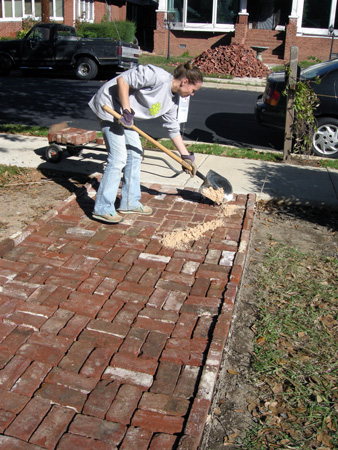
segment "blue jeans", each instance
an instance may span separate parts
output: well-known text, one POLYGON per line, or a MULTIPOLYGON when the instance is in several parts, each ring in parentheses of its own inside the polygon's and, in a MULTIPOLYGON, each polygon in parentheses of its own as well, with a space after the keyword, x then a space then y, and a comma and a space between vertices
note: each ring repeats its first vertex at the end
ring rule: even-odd
POLYGON ((130 210, 142 206, 139 201, 141 197, 140 180, 140 174, 142 158, 142 148, 139 134, 135 131, 126 129, 117 123, 106 121, 101 121, 101 126, 108 154, 107 165, 103 174, 96 197, 94 209, 94 214, 103 215, 110 213, 116 214, 115 203, 121 178, 122 170, 123 172, 121 195, 121 200, 119 210, 130 210))

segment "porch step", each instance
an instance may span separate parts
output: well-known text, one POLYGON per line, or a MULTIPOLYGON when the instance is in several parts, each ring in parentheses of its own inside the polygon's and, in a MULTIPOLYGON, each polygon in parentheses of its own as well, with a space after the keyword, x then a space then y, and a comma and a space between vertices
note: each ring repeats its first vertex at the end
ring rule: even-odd
POLYGON ((257 46, 269 47, 262 54, 263 63, 271 65, 274 64, 278 65, 284 63, 284 47, 285 31, 258 29, 248 29, 244 45, 248 47, 257 46))

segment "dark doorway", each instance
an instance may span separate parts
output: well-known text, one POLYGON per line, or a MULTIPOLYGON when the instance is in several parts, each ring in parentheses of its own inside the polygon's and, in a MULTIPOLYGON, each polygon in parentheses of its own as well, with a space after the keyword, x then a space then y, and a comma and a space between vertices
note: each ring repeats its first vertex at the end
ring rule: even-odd
POLYGON ((127 1, 127 20, 132 21, 136 24, 136 37, 139 45, 142 50, 152 52, 154 48, 154 31, 156 28, 156 8, 155 3, 150 1, 149 4, 140 4, 127 1))
POLYGON ((292 4, 292 0, 248 0, 247 8, 249 15, 249 23, 251 23, 253 28, 264 29, 268 29, 272 30, 279 26, 285 26, 288 22, 288 17, 291 13, 292 4))

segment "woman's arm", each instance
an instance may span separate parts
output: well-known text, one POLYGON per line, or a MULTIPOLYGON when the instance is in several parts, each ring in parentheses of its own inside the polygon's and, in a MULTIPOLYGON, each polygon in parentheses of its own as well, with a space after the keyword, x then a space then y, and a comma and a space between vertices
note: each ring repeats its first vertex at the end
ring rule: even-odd
POLYGON ((188 155, 190 154, 185 145, 182 138, 181 133, 174 138, 172 140, 176 148, 182 156, 184 155, 188 155))
POLYGON ((129 100, 129 86, 125 80, 121 76, 117 78, 117 86, 119 98, 121 103, 122 109, 123 110, 127 109, 127 110, 131 111, 129 100))

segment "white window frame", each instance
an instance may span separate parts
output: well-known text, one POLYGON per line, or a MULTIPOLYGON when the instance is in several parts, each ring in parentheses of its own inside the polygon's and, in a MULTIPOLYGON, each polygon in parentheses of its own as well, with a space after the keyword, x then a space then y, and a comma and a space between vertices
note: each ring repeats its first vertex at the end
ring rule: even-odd
MULTIPOLYGON (((11 17, 2 17, 0 18, 0 22, 15 22, 22 21, 22 19, 30 17, 34 20, 42 19, 41 18, 41 16, 36 16, 35 13, 35 0, 32 0, 32 12, 28 14, 25 13, 25 0, 21 0, 22 6, 22 10, 23 14, 21 16, 17 17, 16 18, 13 14, 11 17)), ((50 16, 50 19, 60 21, 64 19, 64 17, 62 16, 55 16, 56 7, 55 0, 52 0, 52 9, 53 15, 50 16)), ((15 15, 15 4, 14 0, 11 0, 12 6, 12 11, 15 15)), ((2 5, 2 11, 5 11, 5 0, 0 0, 2 5)))
MULTIPOLYGON (((188 31, 222 32, 230 32, 235 30, 235 24, 217 24, 217 6, 218 0, 211 0, 213 5, 212 14, 212 23, 208 24, 202 23, 191 23, 187 22, 187 14, 188 0, 183 0, 183 23, 176 23, 174 22, 170 24, 170 28, 173 29, 188 31)), ((167 1, 167 8, 169 2, 167 1)), ((239 7, 239 14, 241 10, 239 7)))
POLYGON ((76 13, 77 19, 81 22, 86 22, 93 23, 95 19, 95 11, 94 4, 95 6, 94 0, 77 0, 76 4, 77 15, 76 13))
MULTIPOLYGON (((304 35, 326 36, 330 35, 328 28, 321 29, 322 28, 316 28, 302 27, 303 14, 304 6, 304 0, 298 2, 296 12, 297 10, 297 33, 304 35)), ((334 26, 336 8, 338 8, 338 0, 331 0, 331 6, 329 22, 328 27, 331 25, 334 26)))

